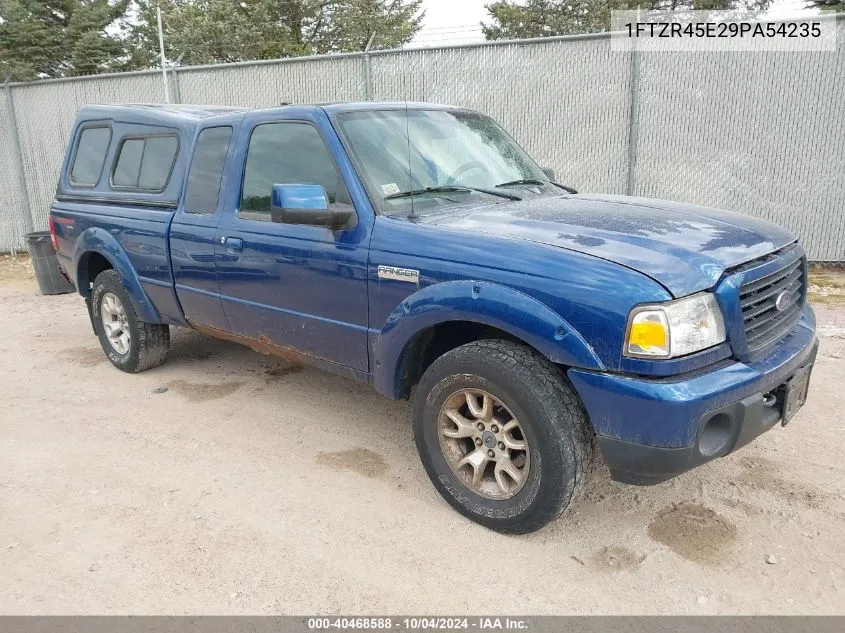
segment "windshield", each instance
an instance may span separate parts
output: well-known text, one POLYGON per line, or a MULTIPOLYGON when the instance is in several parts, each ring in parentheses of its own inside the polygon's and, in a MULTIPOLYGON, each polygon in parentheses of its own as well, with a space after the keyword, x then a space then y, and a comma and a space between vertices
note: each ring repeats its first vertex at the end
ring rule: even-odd
POLYGON ((371 198, 381 213, 395 214, 461 203, 487 201, 492 203, 518 199, 530 195, 541 195, 560 192, 530 157, 490 118, 474 112, 461 110, 445 110, 395 109, 344 113, 338 116, 339 127, 363 176, 371 198))

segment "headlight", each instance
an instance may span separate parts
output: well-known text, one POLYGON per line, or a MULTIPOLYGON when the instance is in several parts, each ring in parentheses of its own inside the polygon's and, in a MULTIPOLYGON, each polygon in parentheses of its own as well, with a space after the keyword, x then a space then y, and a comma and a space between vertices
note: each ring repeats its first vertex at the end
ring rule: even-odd
POLYGON ((651 358, 672 358, 696 352, 719 344, 726 340, 726 334, 723 316, 714 295, 710 293, 702 293, 682 299, 654 305, 639 306, 633 309, 629 317, 624 352, 625 356, 651 358))

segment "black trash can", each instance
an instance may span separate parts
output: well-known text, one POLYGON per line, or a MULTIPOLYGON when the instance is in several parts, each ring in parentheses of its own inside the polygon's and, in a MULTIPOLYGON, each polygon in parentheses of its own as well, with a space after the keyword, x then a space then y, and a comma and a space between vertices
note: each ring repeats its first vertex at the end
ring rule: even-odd
POLYGON ((49 231, 26 233, 27 245, 41 294, 50 295, 69 293, 74 290, 73 285, 61 274, 49 231))

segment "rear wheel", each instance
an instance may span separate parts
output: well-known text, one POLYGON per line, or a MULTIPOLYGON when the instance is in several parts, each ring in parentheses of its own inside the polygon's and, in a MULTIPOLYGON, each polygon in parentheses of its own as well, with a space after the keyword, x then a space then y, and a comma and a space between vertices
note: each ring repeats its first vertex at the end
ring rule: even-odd
POLYGON ((131 373, 139 372, 160 365, 164 360, 170 344, 169 327, 166 325, 145 323, 138 317, 131 299, 117 272, 113 270, 108 270, 99 274, 94 281, 90 297, 90 313, 93 325, 102 347, 110 361, 121 370, 131 373))
POLYGON ((446 501, 467 517, 494 530, 509 533, 527 533, 537 530, 560 515, 580 494, 593 464, 594 448, 593 434, 585 412, 577 396, 560 371, 539 354, 521 344, 499 340, 482 340, 464 345, 441 356, 425 371, 415 395, 414 422, 416 444, 430 479, 446 501))

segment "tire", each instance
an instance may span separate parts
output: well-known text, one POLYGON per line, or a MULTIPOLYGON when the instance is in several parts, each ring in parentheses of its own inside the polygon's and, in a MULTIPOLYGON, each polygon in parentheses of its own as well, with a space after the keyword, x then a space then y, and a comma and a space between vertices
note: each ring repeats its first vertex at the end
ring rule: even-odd
POLYGON ((435 360, 423 375, 414 396, 413 411, 415 441, 423 464, 434 486, 449 504, 471 520, 502 533, 524 534, 536 531, 559 516, 580 497, 594 462, 594 433, 578 397, 566 378, 557 367, 526 346, 506 340, 481 340, 458 347, 435 360), (470 429, 465 421, 481 422, 500 435, 505 427, 513 427, 510 438, 494 445, 489 442, 491 434, 454 440, 445 433, 459 434, 470 429), (467 454, 478 448, 491 456, 507 442, 507 448, 520 444, 519 435, 527 444, 522 451, 498 451, 495 459, 476 469, 471 462, 455 470, 455 461, 467 461, 467 454), (507 472, 515 470, 523 482, 520 489, 517 478, 501 475, 503 483, 514 482, 510 493, 499 484, 500 466, 507 472), (477 469, 484 473, 480 484, 472 478, 477 469), (468 407, 471 396, 475 403, 476 417, 468 407), (492 409, 486 409, 486 394, 491 397, 492 409), (468 408, 455 409, 466 398, 468 408), (493 485, 488 481, 491 469, 495 475, 493 485), (457 413, 460 425, 451 421, 457 413), (503 428, 499 420, 510 420, 503 428), (521 468, 504 468, 522 463, 521 468))
POLYGON ((128 373, 137 373, 160 365, 165 359, 170 343, 170 334, 168 325, 144 323, 138 316, 131 298, 116 270, 106 270, 98 275, 94 281, 90 296, 90 312, 91 320, 104 352, 114 366, 128 373), (125 351, 116 348, 107 335, 103 314, 103 303, 104 299, 112 306, 112 297, 116 298, 124 314, 122 331, 129 332, 125 351))

